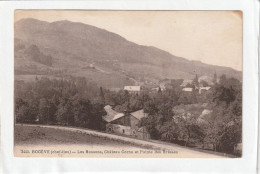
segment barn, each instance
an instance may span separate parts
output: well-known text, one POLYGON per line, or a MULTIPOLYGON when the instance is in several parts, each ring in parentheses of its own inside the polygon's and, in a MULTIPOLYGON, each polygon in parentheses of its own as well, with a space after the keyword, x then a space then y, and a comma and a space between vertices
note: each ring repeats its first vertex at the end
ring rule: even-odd
POLYGON ((104 108, 107 114, 101 118, 106 122, 106 131, 112 133, 124 135, 131 136, 142 139, 146 139, 151 137, 149 135, 148 133, 144 127, 138 127, 138 124, 139 122, 142 118, 147 116, 147 114, 142 110, 140 110, 130 113, 129 112, 119 113, 114 110, 113 110, 111 106, 108 105, 104 107, 104 108))
POLYGON ((124 90, 129 92, 130 93, 140 93, 143 89, 143 87, 141 86, 126 86, 125 85, 124 90))

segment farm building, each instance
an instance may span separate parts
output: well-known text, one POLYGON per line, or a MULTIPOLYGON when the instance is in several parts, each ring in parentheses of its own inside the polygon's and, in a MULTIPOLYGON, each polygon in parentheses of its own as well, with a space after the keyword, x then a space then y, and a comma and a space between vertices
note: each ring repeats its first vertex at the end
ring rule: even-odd
POLYGON ((142 111, 144 110, 139 110, 135 112, 130 113, 126 112, 122 113, 119 113, 113 110, 111 106, 108 105, 104 107, 104 108, 107 113, 107 115, 103 116, 103 119, 106 123, 106 131, 109 132, 113 133, 126 135, 136 137, 141 139, 145 139, 150 138, 150 137, 145 128, 143 127, 140 128, 137 126, 139 122, 142 118, 147 116, 148 115, 142 111))
POLYGON ((211 87, 200 87, 199 90, 199 94, 201 94, 205 91, 207 91, 211 89, 211 87))
POLYGON ((143 89, 143 87, 141 86, 126 86, 125 85, 124 90, 129 92, 132 93, 138 93, 142 91, 143 89))
POLYGON ((159 91, 159 87, 154 87, 156 88, 151 88, 151 91, 155 91, 158 92, 159 91))
POLYGON ((161 90, 162 91, 166 90, 166 84, 161 83, 159 86, 161 90))
POLYGON ((187 92, 192 92, 193 90, 193 88, 183 88, 182 91, 187 92))

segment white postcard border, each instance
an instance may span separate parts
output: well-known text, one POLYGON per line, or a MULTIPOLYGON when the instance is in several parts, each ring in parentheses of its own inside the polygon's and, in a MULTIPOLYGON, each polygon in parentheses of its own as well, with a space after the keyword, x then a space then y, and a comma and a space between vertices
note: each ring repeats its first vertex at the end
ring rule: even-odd
POLYGON ((198 0, 187 1, 179 0, 172 1, 168 0, 160 1, 136 0, 132 1, 128 0, 101 0, 95 1, 91 1, 25 1, 0 2, 0 43, 1 87, 1 154, 4 173, 23 173, 32 174, 48 172, 49 173, 61 173, 65 172, 70 173, 82 173, 86 171, 93 172, 104 171, 102 172, 117 171, 153 171, 164 172, 171 171, 180 172, 221 173, 225 172, 234 173, 256 173, 257 153, 258 99, 258 38, 259 25, 258 9, 259 5, 257 0, 198 0), (232 159, 150 159, 107 159, 67 158, 63 159, 59 158, 16 158, 13 154, 13 89, 14 70, 13 35, 13 17, 15 9, 80 9, 84 10, 89 9, 102 10, 239 10, 243 11, 243 153, 242 158, 232 159))

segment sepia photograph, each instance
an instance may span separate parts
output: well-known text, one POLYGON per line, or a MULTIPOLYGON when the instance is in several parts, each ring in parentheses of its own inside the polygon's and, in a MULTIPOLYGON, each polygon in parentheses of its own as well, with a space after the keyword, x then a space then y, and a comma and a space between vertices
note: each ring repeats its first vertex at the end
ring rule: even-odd
POLYGON ((88 158, 242 158, 242 122, 243 46, 243 12, 228 10, 224 11, 128 10, 14 10, 14 17, 14 150, 14 157, 59 157, 88 158))

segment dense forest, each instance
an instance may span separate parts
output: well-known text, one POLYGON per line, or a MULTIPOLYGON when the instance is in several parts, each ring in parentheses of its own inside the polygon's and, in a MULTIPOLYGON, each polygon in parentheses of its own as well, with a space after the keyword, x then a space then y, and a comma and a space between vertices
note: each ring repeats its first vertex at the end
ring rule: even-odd
POLYGON ((39 78, 36 76, 34 82, 15 81, 15 119, 17 123, 48 124, 81 127, 103 131, 102 116, 106 114, 104 108, 105 105, 111 105, 116 111, 120 112, 127 111, 132 112, 141 109, 148 113, 148 117, 144 118, 140 121, 139 126, 145 126, 153 139, 177 143, 186 146, 192 146, 226 153, 235 154, 234 147, 242 141, 242 85, 240 81, 234 78, 228 78, 223 74, 218 81, 211 85, 211 89, 201 95, 195 87, 199 84, 197 75, 190 86, 194 89, 191 93, 184 92, 180 86, 181 81, 173 79, 168 89, 155 91, 145 90, 138 94, 134 94, 121 90, 117 92, 108 90, 96 85, 95 83, 88 81, 83 77, 74 77, 55 79, 50 79, 46 77, 39 78), (201 117, 201 112, 206 109, 210 111, 210 115, 202 119, 204 121, 198 121, 201 117))

